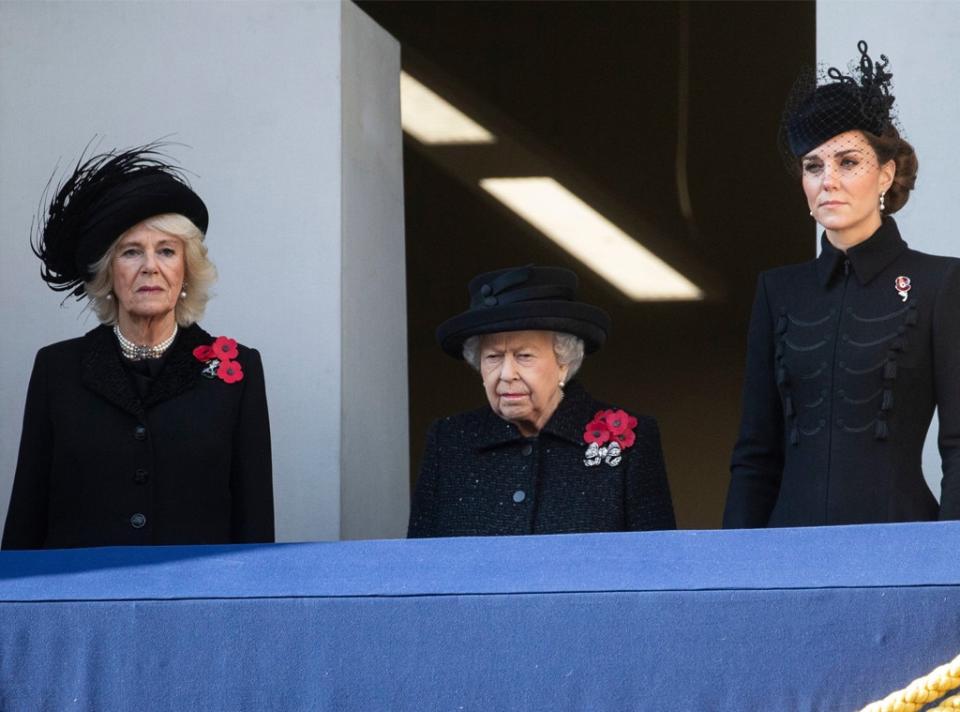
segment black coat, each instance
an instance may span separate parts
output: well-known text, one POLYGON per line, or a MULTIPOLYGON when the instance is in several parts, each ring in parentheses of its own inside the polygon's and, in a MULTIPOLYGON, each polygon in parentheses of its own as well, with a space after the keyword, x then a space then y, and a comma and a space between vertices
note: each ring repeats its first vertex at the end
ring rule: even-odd
POLYGON ((750 327, 741 430, 732 458, 731 481, 724 518, 725 527, 791 526, 905 521, 960 517, 960 259, 927 255, 907 248, 892 218, 886 218, 881 228, 867 240, 842 254, 824 238, 821 256, 814 261, 773 270, 760 275, 750 327), (939 442, 943 465, 942 504, 939 508, 920 471, 922 448, 935 406, 939 409, 939 442), (905 300, 895 284, 898 277, 910 278, 905 300))
POLYGON ((656 420, 639 416, 634 446, 624 450, 622 461, 614 468, 605 463, 590 467, 584 465, 584 430, 597 411, 611 407, 592 399, 579 385, 571 382, 560 405, 536 438, 524 438, 516 427, 500 418, 488 407, 435 421, 429 430, 424 458, 413 499, 408 537, 541 534, 663 529, 676 528, 656 420))
POLYGON ((274 531, 270 439, 262 366, 258 351, 240 346, 237 358, 245 378, 232 384, 200 375, 204 365, 191 354, 196 345, 211 344, 214 338, 195 325, 181 330, 165 357, 164 365, 142 402, 130 372, 124 367, 116 339, 109 327, 100 326, 84 336, 45 347, 38 352, 28 390, 17 470, 2 543, 4 549, 123 545, 194 544, 273 541, 274 531))

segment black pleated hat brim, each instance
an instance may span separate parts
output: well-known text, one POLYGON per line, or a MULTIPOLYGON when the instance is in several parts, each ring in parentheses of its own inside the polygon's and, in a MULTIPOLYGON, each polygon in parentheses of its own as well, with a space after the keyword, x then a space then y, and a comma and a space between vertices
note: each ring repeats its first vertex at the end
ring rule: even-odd
POLYGON ((436 338, 443 351, 455 359, 462 359, 462 345, 469 337, 484 334, 515 331, 536 330, 564 332, 583 338, 586 353, 595 352, 603 345, 610 330, 610 317, 600 308, 584 303, 559 300, 543 300, 500 305, 482 309, 473 309, 456 316, 441 324, 436 331, 436 338))

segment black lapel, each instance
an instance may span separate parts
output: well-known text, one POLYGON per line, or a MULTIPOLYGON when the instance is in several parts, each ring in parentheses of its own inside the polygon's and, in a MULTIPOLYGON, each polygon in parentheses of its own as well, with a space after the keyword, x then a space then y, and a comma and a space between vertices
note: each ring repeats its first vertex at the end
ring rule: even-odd
POLYGON ((143 403, 145 407, 174 397, 195 386, 205 364, 192 355, 194 348, 202 344, 212 345, 213 337, 195 324, 180 330, 166 357, 166 361, 143 403))
POLYGON ((522 436, 516 426, 500 418, 490 407, 473 411, 470 415, 480 420, 476 426, 476 436, 473 445, 478 449, 486 449, 491 448, 522 439, 522 436))
POLYGON ((102 325, 85 335, 84 351, 81 369, 83 385, 124 410, 141 417, 146 407, 174 397, 194 386, 204 366, 193 355, 193 349, 200 344, 212 344, 213 338, 197 325, 181 329, 171 347, 163 367, 145 400, 141 402, 121 361, 122 357, 111 327, 102 325))
POLYGON ((119 348, 111 327, 102 325, 87 333, 84 338, 84 350, 81 363, 81 378, 83 385, 124 410, 138 416, 142 415, 144 408, 132 385, 131 380, 122 363, 119 348))
POLYGON ((597 411, 609 407, 594 400, 578 382, 574 381, 566 386, 564 397, 553 415, 545 426, 543 431, 566 440, 572 443, 586 446, 583 437, 586 427, 593 419, 597 411))

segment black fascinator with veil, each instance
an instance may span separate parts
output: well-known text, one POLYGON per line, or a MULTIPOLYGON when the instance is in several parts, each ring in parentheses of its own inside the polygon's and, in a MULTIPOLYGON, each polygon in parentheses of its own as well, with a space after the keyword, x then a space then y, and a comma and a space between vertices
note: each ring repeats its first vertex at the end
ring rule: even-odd
POLYGON ((124 232, 138 223, 155 215, 170 213, 182 214, 190 220, 205 234, 208 224, 208 214, 204 203, 190 187, 179 168, 171 164, 161 152, 163 145, 155 142, 127 150, 101 153, 88 158, 81 156, 71 175, 60 184, 46 209, 41 209, 31 241, 32 250, 42 260, 41 277, 52 290, 72 293, 78 300, 85 295, 85 282, 93 277, 91 268, 124 232))
POLYGON ((867 43, 861 40, 857 45, 860 53, 859 63, 845 74, 835 67, 830 67, 818 77, 811 71, 798 79, 786 103, 781 132, 781 147, 791 164, 796 165, 795 158, 802 156, 836 135, 853 130, 862 130, 880 137, 890 125, 896 126, 892 110, 895 98, 891 93, 892 74, 886 70, 890 60, 884 55, 880 55, 880 61, 873 61, 869 55, 867 43))

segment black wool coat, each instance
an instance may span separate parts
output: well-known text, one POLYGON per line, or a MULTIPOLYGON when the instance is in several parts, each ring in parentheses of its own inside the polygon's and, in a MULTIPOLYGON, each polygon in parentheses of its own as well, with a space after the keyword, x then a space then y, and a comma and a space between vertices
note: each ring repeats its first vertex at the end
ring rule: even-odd
POLYGON ((725 527, 791 526, 869 523, 960 518, 960 259, 928 255, 909 249, 892 218, 886 218, 876 233, 844 254, 822 239, 822 253, 816 260, 763 273, 759 279, 749 332, 741 430, 732 456, 731 479, 724 518, 725 527), (921 465, 922 448, 935 406, 939 411, 939 444, 943 466, 942 503, 939 507, 924 481, 921 465))
POLYGON ((584 429, 598 411, 611 407, 595 400, 575 382, 567 386, 564 398, 537 437, 525 438, 514 425, 501 419, 488 407, 434 421, 428 433, 426 451, 413 498, 408 537, 542 534, 667 529, 676 528, 657 422, 651 417, 638 417, 635 445, 624 450, 620 465, 585 466, 584 429))
POLYGON ((140 400, 111 329, 101 325, 84 336, 45 347, 38 352, 29 385, 15 481, 2 541, 3 549, 54 548, 113 545, 200 544, 273 541, 274 523, 269 425, 262 366, 258 351, 240 346, 237 358, 245 378, 232 384, 200 374, 204 367, 191 353, 197 345, 213 343, 213 337, 196 325, 181 329, 145 399, 140 400))

